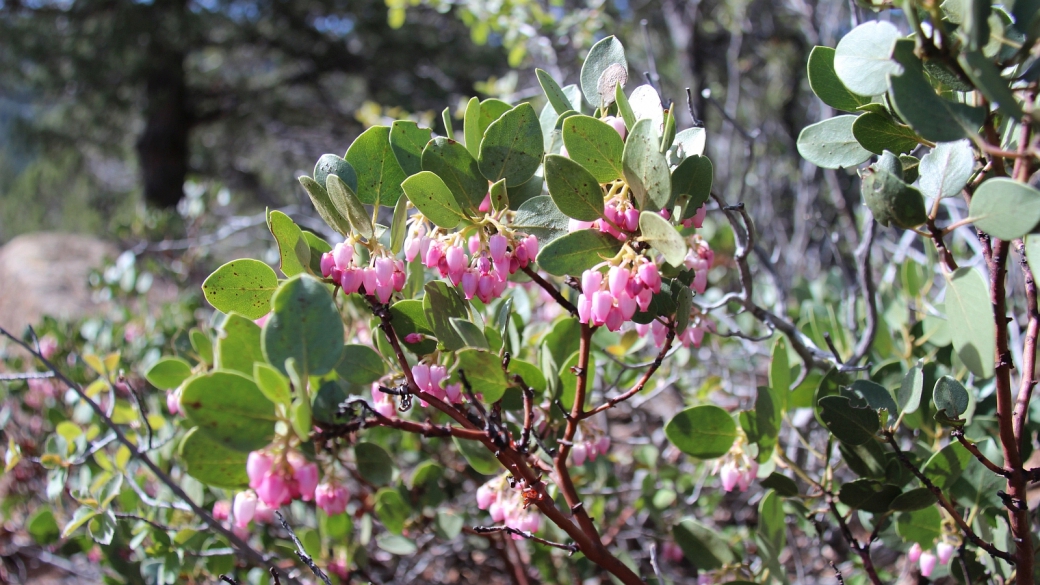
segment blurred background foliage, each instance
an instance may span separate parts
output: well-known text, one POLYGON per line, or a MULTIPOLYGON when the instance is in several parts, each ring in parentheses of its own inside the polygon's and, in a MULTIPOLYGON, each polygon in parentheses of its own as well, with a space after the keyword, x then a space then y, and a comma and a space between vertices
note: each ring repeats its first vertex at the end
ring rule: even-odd
POLYGON ((584 53, 598 39, 612 33, 625 41, 633 67, 632 86, 645 82, 635 75, 655 71, 665 99, 673 99, 681 128, 700 120, 709 128, 707 153, 715 163, 717 189, 732 201, 746 201, 765 233, 757 252, 786 286, 800 273, 811 278, 824 266, 834 266, 852 280, 853 212, 858 196, 847 173, 821 170, 799 159, 794 146, 798 130, 829 115, 809 90, 804 73, 808 51, 816 44, 834 45, 868 10, 850 3, 809 0, 550 0, 380 0, 242 1, 214 0, 0 0, 0 243, 24 232, 47 229, 103 234, 126 241, 187 237, 199 228, 184 196, 201 187, 221 209, 218 219, 307 202, 295 180, 324 152, 340 152, 367 126, 402 116, 440 125, 436 112, 448 104, 456 110, 471 96, 543 99, 532 71, 538 66, 567 82, 575 82, 584 53), (830 225, 844 226, 851 236, 831 241, 830 225))

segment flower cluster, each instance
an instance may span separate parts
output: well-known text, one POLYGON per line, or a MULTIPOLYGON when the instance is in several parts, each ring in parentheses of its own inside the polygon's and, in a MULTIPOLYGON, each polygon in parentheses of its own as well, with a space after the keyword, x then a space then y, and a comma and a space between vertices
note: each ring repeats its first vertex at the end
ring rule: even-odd
POLYGON ((368 266, 362 267, 355 262, 359 259, 349 241, 336 244, 331 252, 322 255, 320 265, 323 276, 331 279, 338 283, 346 295, 364 290, 364 294, 374 296, 382 303, 388 302, 393 292, 399 292, 403 289, 406 279, 405 266, 403 262, 390 256, 377 253, 373 255, 368 266))
POLYGON ((606 279, 601 271, 594 269, 586 270, 582 276, 582 292, 579 297, 577 306, 580 322, 599 326, 605 325, 611 331, 618 331, 624 323, 630 321, 638 308, 644 312, 649 307, 653 294, 661 290, 661 278, 656 265, 640 255, 633 260, 609 268, 606 279))
POLYGON ((596 438, 577 441, 572 446, 571 453, 573 460, 573 464, 578 466, 583 465, 586 460, 595 461, 598 456, 607 454, 609 450, 611 442, 609 436, 604 434, 596 438))
MULTIPOLYGON (((446 367, 439 365, 428 365, 420 363, 412 368, 412 373, 415 383, 421 390, 430 394, 439 399, 454 403, 460 403, 462 396, 461 385, 457 383, 451 384, 445 384, 448 377, 446 367)), ((427 406, 424 401, 422 406, 427 406)))
POLYGON ((604 217, 608 220, 599 219, 589 222, 570 219, 568 226, 571 232, 584 229, 597 229, 603 233, 607 233, 622 241, 626 241, 628 237, 627 232, 636 232, 639 228, 639 218, 640 212, 626 199, 613 197, 604 204, 604 217))
MULTIPOLYGON (((505 476, 490 480, 477 489, 476 497, 478 506, 481 510, 487 510, 491 516, 493 522, 500 523, 517 530, 533 533, 539 531, 542 516, 527 507, 520 489, 511 488, 505 476)), ((519 536, 514 535, 514 539, 519 539, 519 536)))
MULTIPOLYGON (((695 306, 691 308, 689 325, 676 339, 684 347, 694 346, 700 348, 705 332, 715 332, 715 323, 712 321, 695 306)), ((662 347, 667 339, 668 327, 659 321, 654 321, 649 324, 636 324, 635 329, 642 338, 648 333, 652 333, 656 347, 662 347)))
POLYGON ((485 239, 479 234, 474 234, 469 237, 464 249, 461 237, 455 234, 438 237, 434 234, 428 235, 426 226, 419 216, 413 216, 414 220, 405 243, 405 257, 410 262, 417 257, 426 268, 437 269, 442 277, 447 278, 456 286, 460 286, 467 301, 476 297, 486 304, 502 295, 507 286, 509 276, 526 267, 537 255, 540 246, 535 236, 508 235, 504 233, 497 233, 485 239))
POLYGON ((936 546, 935 553, 923 550, 919 543, 914 543, 909 550, 907 554, 907 559, 912 563, 919 563, 920 570, 922 577, 930 577, 937 564, 941 564, 945 565, 949 563, 955 550, 954 546, 944 541, 936 546))
POLYGON ((739 446, 735 446, 724 458, 717 461, 713 472, 718 474, 724 491, 731 492, 737 487, 741 493, 747 491, 751 483, 757 476, 758 464, 755 460, 748 457, 739 446))
POLYGON ((694 235, 691 239, 689 249, 684 259, 684 265, 686 268, 694 271, 694 280, 690 287, 699 294, 703 294, 707 287, 707 280, 708 272, 714 262, 714 253, 710 248, 706 240, 700 236, 694 235))
POLYGON ((247 460, 247 471, 250 486, 260 500, 272 508, 277 508, 290 502, 294 499, 309 501, 313 500, 318 481, 319 471, 317 465, 308 461, 299 453, 290 451, 280 460, 273 456, 262 451, 255 451, 250 453, 247 460))

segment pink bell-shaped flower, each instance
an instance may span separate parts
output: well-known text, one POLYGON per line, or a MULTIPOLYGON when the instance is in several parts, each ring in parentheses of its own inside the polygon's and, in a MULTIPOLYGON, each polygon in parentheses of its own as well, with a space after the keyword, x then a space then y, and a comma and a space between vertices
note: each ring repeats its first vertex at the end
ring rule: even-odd
POLYGON ((324 511, 327 515, 331 516, 342 514, 346 509, 349 498, 349 493, 345 487, 337 483, 322 483, 316 487, 314 500, 316 505, 324 511))

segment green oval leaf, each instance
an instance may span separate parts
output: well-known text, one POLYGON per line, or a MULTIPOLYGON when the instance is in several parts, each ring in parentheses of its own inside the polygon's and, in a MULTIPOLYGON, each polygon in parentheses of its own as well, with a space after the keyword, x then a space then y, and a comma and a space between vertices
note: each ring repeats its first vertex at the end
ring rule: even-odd
POLYGON ((305 371, 300 373, 309 376, 322 376, 332 370, 340 360, 344 342, 344 332, 338 310, 329 291, 323 283, 309 276, 301 276, 289 280, 282 284, 272 300, 274 311, 263 327, 263 353, 268 363, 288 376, 285 361, 290 358, 295 358, 297 366, 305 371))
POLYGON ((451 191, 442 179, 434 173, 429 171, 422 171, 406 179, 402 184, 406 196, 424 216, 439 227, 450 229, 454 228, 466 217, 451 191))
POLYGON ((355 384, 362 385, 370 384, 385 376, 387 369, 386 364, 380 355, 373 349, 367 345, 353 344, 344 345, 342 358, 336 368, 336 370, 342 380, 355 384))
POLYGON ((842 485, 838 498, 842 503, 852 508, 874 513, 883 513, 888 510, 892 502, 901 492, 900 488, 896 486, 882 483, 868 479, 859 479, 842 485))
POLYGON ((368 240, 373 239, 374 229, 372 221, 360 200, 345 182, 335 175, 328 175, 326 189, 338 212, 347 218, 354 231, 368 240))
POLYGON ((880 428, 880 422, 877 412, 868 408, 856 408, 852 406, 849 398, 845 396, 827 396, 819 399, 820 416, 830 432, 842 442, 852 445, 860 445, 866 443, 872 439, 880 428))
POLYGON ((921 365, 916 365, 909 370, 903 379, 897 394, 898 405, 900 410, 903 414, 911 414, 917 411, 920 405, 923 389, 923 373, 921 365))
POLYGON ((910 38, 896 41, 893 56, 902 66, 903 71, 900 75, 892 74, 889 79, 889 95, 891 104, 900 117, 906 122, 924 139, 935 142, 948 142, 975 136, 986 117, 986 109, 950 101, 938 96, 924 73, 923 65, 914 52, 915 44, 910 38))
POLYGON ((856 119, 853 125, 853 135, 862 146, 873 153, 881 155, 885 150, 900 154, 908 153, 914 150, 920 143, 916 134, 909 126, 897 123, 888 115, 868 112, 863 114, 856 119))
POLYGON ((543 137, 537 114, 529 103, 523 103, 508 111, 489 125, 480 144, 478 160, 479 169, 488 180, 495 182, 501 179, 506 179, 507 186, 518 186, 531 178, 541 163, 544 150, 543 137))
POLYGON ((389 138, 389 142, 394 155, 404 173, 409 176, 421 172, 421 157, 423 149, 431 139, 431 128, 420 128, 417 123, 409 120, 397 120, 392 123, 389 138))
POLYGON ((687 409, 679 413, 668 422, 665 428, 666 438, 684 453, 700 459, 711 459, 720 457, 728 453, 737 436, 737 427, 731 415, 722 408, 712 405, 702 405, 687 409))
MULTIPOLYGON (((627 80, 628 65, 623 46, 617 38, 612 35, 597 42, 590 50, 584 62, 580 73, 581 89, 587 101, 595 107, 601 108, 610 104, 612 100, 610 95, 602 95, 601 91, 600 82, 603 75, 612 65, 619 65, 623 70, 625 80, 619 81, 622 86, 627 80)), ((613 92, 616 84, 611 82, 607 88, 608 92, 613 92)))
POLYGON ((246 453, 264 447, 270 443, 274 436, 276 418, 274 406, 251 379, 239 373, 217 370, 208 374, 197 376, 188 381, 183 390, 180 401, 181 407, 188 419, 199 427, 199 431, 209 439, 229 449, 246 453))
POLYGON ((164 357, 154 364, 145 375, 149 383, 161 390, 169 390, 177 387, 192 375, 191 365, 184 359, 177 357, 164 357))
POLYGON ((551 242, 540 251, 537 258, 539 266, 548 273, 557 276, 573 275, 580 276, 584 270, 613 257, 621 250, 621 242, 614 237, 596 230, 589 229, 572 232, 551 242))
POLYGON ((625 145, 620 135, 614 128, 598 119, 588 116, 576 115, 568 117, 563 123, 562 128, 563 140, 568 152, 568 157, 582 166, 592 174, 599 183, 607 183, 623 176, 622 157, 625 145))
POLYGON ((810 53, 807 66, 809 83, 812 90, 824 103, 836 109, 855 113, 859 107, 871 102, 870 97, 861 96, 851 92, 837 76, 834 66, 835 48, 823 46, 815 46, 810 53))
POLYGON ((325 186, 306 176, 301 176, 298 180, 307 193, 315 208, 326 224, 345 237, 351 230, 349 222, 336 208, 325 186))
POLYGON ((713 165, 706 156, 693 155, 686 158, 672 171, 671 181, 672 193, 669 205, 680 201, 680 197, 686 196, 687 200, 684 203, 682 221, 692 217, 696 212, 709 198, 713 181, 713 165))
POLYGON ((630 188, 640 210, 658 211, 668 204, 672 193, 671 176, 665 156, 660 150, 659 137, 651 119, 640 119, 633 127, 626 138, 622 161, 624 177, 630 188))
POLYGON ((510 225, 513 229, 519 232, 534 235, 539 241, 540 245, 544 246, 556 239, 567 234, 569 226, 569 218, 562 213, 550 197, 539 195, 524 202, 517 210, 510 225))
POLYGON ((556 113, 560 114, 572 108, 572 106, 569 99, 562 89, 557 83, 546 71, 536 68, 535 71, 537 79, 545 94, 549 103, 556 113))
POLYGON ((273 269, 263 262, 252 259, 239 259, 225 264, 219 268, 204 281, 202 289, 208 302, 218 310, 225 313, 237 312, 251 319, 258 319, 271 311, 271 299, 278 286, 278 279, 273 269))
POLYGON ((906 541, 918 543, 924 549, 929 549, 942 534, 942 521, 940 513, 937 507, 932 506, 911 512, 903 512, 897 517, 896 528, 896 533, 906 541))
POLYGON ((490 451, 480 442, 461 439, 457 437, 452 437, 455 446, 474 470, 483 475, 495 475, 501 472, 503 467, 490 451))
MULTIPOLYGON (((278 245, 280 260, 280 269, 286 277, 290 277, 307 272, 310 261, 310 247, 300 228, 285 214, 279 211, 272 211, 267 215, 268 226, 278 245)), ((247 316, 253 314, 240 308, 235 310, 247 316)))
POLYGON ((446 282, 438 280, 426 283, 424 287, 425 294, 422 303, 426 321, 443 348, 448 351, 454 351, 465 347, 465 342, 452 324, 452 318, 466 319, 468 315, 467 305, 456 288, 446 282))
POLYGON ((1008 178, 999 177, 984 181, 975 191, 970 203, 969 214, 977 228, 999 239, 1008 240, 1019 238, 1033 231, 1040 222, 1040 191, 1027 184, 1008 178))
POLYGON ((498 355, 485 351, 474 349, 467 349, 458 353, 458 360, 454 369, 453 379, 461 380, 460 371, 464 372, 467 380, 475 394, 481 394, 484 402, 489 403, 497 402, 505 392, 507 385, 506 379, 501 364, 501 359, 498 355))
POLYGON ((290 407, 292 400, 289 380, 274 368, 265 363, 255 363, 253 367, 253 378, 258 387, 267 399, 276 404, 281 404, 290 407))
POLYGON ((656 251, 664 256, 666 262, 674 266, 680 266, 688 251, 688 247, 685 240, 670 222, 654 212, 641 212, 639 218, 640 235, 639 239, 649 244, 656 251))
POLYGON ((870 158, 871 153, 860 145, 854 136, 852 129, 857 117, 852 115, 841 115, 805 127, 801 132, 797 140, 797 148, 800 155, 810 162, 822 168, 833 169, 855 167, 870 158))
POLYGON ((318 160, 313 171, 313 180, 317 185, 324 186, 327 181, 327 177, 331 175, 336 175, 351 187, 356 192, 358 183, 357 179, 357 175, 353 167, 344 159, 334 154, 324 154, 318 160))
POLYGON ((930 507, 934 505, 937 501, 934 495, 929 488, 923 487, 919 487, 905 492, 894 498, 890 504, 889 509, 898 512, 910 512, 930 507))
POLYGON ((583 221, 594 221, 603 217, 604 203, 604 194, 601 186, 595 177, 586 169, 578 163, 566 157, 558 155, 548 155, 545 159, 545 178, 551 198, 559 210, 569 217, 583 221))
POLYGON ((409 343, 403 339, 410 333, 418 333, 429 336, 434 334, 427 321, 422 301, 410 299, 398 302, 391 306, 391 313, 394 330, 399 337, 402 346, 417 355, 426 355, 436 350, 436 340, 426 339, 417 343, 409 343))
POLYGON ((386 126, 373 126, 358 136, 348 149, 345 158, 355 169, 358 179, 356 195, 363 204, 395 205, 401 193, 401 182, 405 177, 405 173, 398 161, 390 142, 390 128, 386 126))
POLYGON ((959 195, 973 173, 975 162, 975 154, 968 139, 959 141, 939 143, 928 153, 921 158, 919 169, 920 178, 919 187, 924 195, 931 198, 944 198, 959 195))
POLYGON ((902 228, 909 229, 925 222, 927 218, 923 197, 919 191, 903 181, 901 164, 892 153, 886 152, 877 164, 861 171, 861 192, 867 205, 876 221, 886 226, 893 224, 902 228))
POLYGON ((996 353, 995 336, 995 329, 987 282, 982 273, 975 269, 965 267, 957 269, 952 275, 944 275, 947 280, 945 307, 947 315, 947 324, 955 351, 960 359, 974 375, 984 379, 992 377, 994 373, 994 362, 996 353))
POLYGON ((255 362, 260 362, 264 360, 262 349, 261 328, 251 320, 235 313, 231 313, 221 325, 217 335, 215 361, 217 368, 237 371, 247 376, 252 376, 255 362))
POLYGON ((422 153, 422 170, 432 172, 442 179, 451 192, 461 209, 476 209, 481 203, 488 192, 488 180, 483 177, 476 161, 464 145, 441 136, 429 142, 422 153))
POLYGON ((215 441, 209 440, 197 427, 188 431, 180 445, 178 454, 185 465, 185 471, 192 477, 209 486, 230 489, 240 489, 248 486, 249 480, 246 470, 248 453, 227 448, 215 441))
POLYGON ((885 21, 869 21, 858 26, 843 37, 836 47, 833 62, 834 70, 837 76, 850 91, 862 96, 874 96, 884 93, 887 88, 887 75, 900 72, 899 64, 892 60, 893 47, 901 35, 895 25, 885 21))
POLYGON ((937 412, 941 411, 945 413, 945 418, 951 420, 958 420, 967 412, 970 402, 970 398, 968 392, 960 382, 949 376, 942 376, 936 382, 932 392, 933 403, 937 412))
POLYGON ((411 508, 398 491, 390 488, 382 488, 375 494, 375 509, 376 515, 390 533, 400 536, 403 531, 405 523, 411 514, 411 508))
POLYGON ((387 452, 380 446, 370 442, 360 442, 354 446, 355 458, 358 472, 363 479, 376 486, 388 485, 392 480, 395 467, 393 460, 387 452))

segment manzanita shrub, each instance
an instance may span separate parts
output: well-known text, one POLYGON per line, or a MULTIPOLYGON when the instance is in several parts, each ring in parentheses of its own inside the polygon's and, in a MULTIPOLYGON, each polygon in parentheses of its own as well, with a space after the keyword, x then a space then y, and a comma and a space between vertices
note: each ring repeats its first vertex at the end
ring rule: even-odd
MULTIPOLYGON (((276 210, 266 216, 279 252, 281 276, 264 262, 244 258, 221 266, 203 284, 204 297, 218 311, 209 326, 194 329, 179 353, 152 362, 144 376, 165 395, 173 425, 145 412, 116 355, 82 357, 95 373, 83 387, 51 363, 53 347, 24 345, 69 388, 70 420, 57 420, 38 462, 52 470, 48 498, 72 497, 78 505, 60 531, 68 539, 84 527, 124 582, 165 583, 218 577, 228 582, 375 581, 372 553, 408 558, 433 540, 485 539, 500 551, 514 583, 609 578, 622 583, 668 582, 669 562, 705 583, 788 582, 790 572, 806 577, 791 538, 836 536, 858 563, 837 580, 882 583, 908 571, 965 582, 1034 583, 1036 547, 1026 489, 1040 474, 1029 466, 1039 420, 1031 408, 1040 320, 1030 258, 1040 258, 1040 193, 1029 184, 1037 159, 1031 114, 1038 84, 1033 48, 1037 7, 948 0, 944 4, 904 2, 911 37, 885 21, 856 26, 835 48, 816 47, 809 61, 810 86, 824 103, 845 113, 804 129, 797 144, 804 157, 825 169, 859 168, 867 224, 859 247, 859 293, 851 301, 828 289, 804 294, 800 316, 758 305, 748 261, 756 236, 749 212, 714 193, 703 128, 677 129, 672 108, 650 84, 626 92, 628 66, 621 42, 610 36, 591 48, 578 84, 565 87, 538 70, 547 105, 471 99, 459 133, 445 110, 443 136, 404 120, 366 130, 342 156, 325 155, 301 182, 320 216, 343 240, 328 243, 276 210), (742 410, 693 390, 663 428, 669 451, 619 449, 607 416, 682 369, 670 363, 715 330, 713 311, 776 333, 765 379, 742 410), (701 497, 709 473, 723 492, 753 494, 754 529, 720 533, 700 519, 670 512, 701 497), (872 255, 877 224, 918 235, 926 264, 895 259, 899 279, 875 282, 872 255), (733 291, 705 296, 714 255, 700 231, 709 208, 733 228, 733 291), (642 467, 627 481, 639 499, 646 538, 618 535, 634 513, 612 483, 623 459, 642 467), (955 217, 954 196, 967 201, 968 217, 955 217), (1020 271, 1022 284, 1008 288, 1008 269, 1020 271), (970 266, 972 245, 982 251, 980 265, 970 266)), ((40 533, 58 537, 53 515, 39 513, 40 533)), ((19 446, 10 443, 7 469, 19 466, 19 446)))

